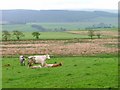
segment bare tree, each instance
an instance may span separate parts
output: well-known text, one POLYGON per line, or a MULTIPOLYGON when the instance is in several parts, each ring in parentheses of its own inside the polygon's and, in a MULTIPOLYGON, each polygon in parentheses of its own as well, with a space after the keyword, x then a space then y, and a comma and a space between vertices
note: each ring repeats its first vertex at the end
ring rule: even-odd
POLYGON ((88 37, 89 35, 92 40, 94 35, 95 37, 94 30, 89 30, 88 33, 88 37))
POLYGON ((101 33, 98 33, 96 34, 99 40, 101 37, 101 33))

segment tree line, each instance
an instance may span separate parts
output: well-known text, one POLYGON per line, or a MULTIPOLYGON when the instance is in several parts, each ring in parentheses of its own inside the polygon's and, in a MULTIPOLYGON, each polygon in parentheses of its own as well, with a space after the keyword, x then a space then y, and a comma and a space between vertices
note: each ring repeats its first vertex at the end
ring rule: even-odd
MULTIPOLYGON (((2 40, 5 40, 6 41, 10 39, 12 37, 10 36, 15 36, 17 40, 20 40, 23 36, 24 38, 25 34, 23 32, 19 31, 16 30, 11 33, 5 30, 6 31, 2 31, 2 40)), ((89 29, 90 30, 86 30, 88 31, 88 37, 89 35, 90 39, 93 39, 94 36, 97 36, 99 40, 101 37, 101 33, 99 32, 95 33, 95 30, 89 29)), ((39 36, 42 34, 39 32, 32 32, 32 36, 36 38, 37 39, 39 39, 39 36)))
MULTIPOLYGON (((6 40, 5 41, 9 40, 11 36, 15 36, 17 40, 20 40, 22 36, 23 38, 25 35, 23 32, 15 30, 11 33, 9 31, 5 30, 3 31, 2 32, 2 40, 6 40)), ((32 32, 32 36, 36 38, 37 39, 39 39, 40 33, 41 32, 32 32)))
POLYGON ((111 25, 113 24, 111 24, 100 23, 98 24, 94 24, 91 26, 85 28, 88 29, 93 29, 106 28, 113 28, 115 27, 111 25))

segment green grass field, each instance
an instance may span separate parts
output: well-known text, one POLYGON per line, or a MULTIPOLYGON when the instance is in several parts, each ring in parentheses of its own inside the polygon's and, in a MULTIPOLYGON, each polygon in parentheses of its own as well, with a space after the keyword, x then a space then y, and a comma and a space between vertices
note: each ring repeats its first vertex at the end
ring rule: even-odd
MULTIPOLYGON (((65 32, 40 32, 41 36, 40 34, 39 39, 68 39, 81 38, 88 38, 88 36, 82 35, 78 35, 65 32)), ((32 36, 32 32, 24 32, 24 34, 25 36, 21 38, 23 40, 36 39, 36 38, 32 36)), ((16 39, 15 36, 12 36, 11 39, 14 40, 16 39)))
MULTIPOLYGON (((49 29, 49 31, 47 32, 39 32, 41 33, 40 38, 41 39, 67 39, 82 38, 89 38, 89 36, 87 35, 80 35, 64 32, 59 32, 61 31, 57 32, 52 32, 50 31, 54 31, 55 28, 60 29, 61 27, 66 29, 67 30, 72 30, 72 31, 76 30, 81 31, 85 31, 85 28, 94 24, 96 24, 99 22, 88 23, 90 22, 76 22, 72 23, 35 23, 19 24, 4 25, 0 25, 1 28, 0 28, 1 32, 3 30, 6 30, 12 33, 12 31, 17 30, 23 32, 25 35, 25 37, 20 38, 23 40, 36 39, 30 34, 35 31, 39 31, 41 30, 37 29, 34 28, 30 26, 32 25, 39 25, 43 27, 44 28, 49 29)), ((113 31, 117 31, 117 28, 105 28, 103 29, 98 29, 96 30, 106 31, 110 31, 108 30, 113 31)), ((16 38, 12 35, 11 36, 9 39, 12 40, 16 40, 16 38)), ((1 39, 3 37, 0 37, 0 41, 1 39)), ((1 36, 1 33, 0 34, 1 36)))
MULTIPOLYGON (((87 35, 82 34, 84 35, 70 33, 68 32, 40 32, 40 34, 39 39, 42 40, 40 39, 44 40, 55 39, 61 40, 74 39, 87 39, 91 37, 87 35)), ((37 38, 33 37, 32 32, 23 32, 24 36, 20 37, 20 40, 34 40, 37 38)), ((12 32, 9 34, 11 34, 10 38, 7 40, 17 40, 15 36, 14 36, 12 32)), ((115 38, 113 36, 109 35, 106 36, 102 35, 101 34, 101 38, 113 38, 111 37, 115 38)), ((99 38, 96 36, 92 37, 95 38, 99 38)), ((3 37, 0 37, 0 41, 1 39, 3 37)))
POLYGON ((51 60, 47 61, 47 63, 51 63, 58 62, 56 63, 63 62, 63 66, 54 68, 48 68, 34 69, 30 69, 26 66, 20 66, 19 62, 19 58, 12 58, 4 57, 2 61, 2 72, 3 78, 2 76, 3 83, 2 81, 3 88, 117 88, 118 86, 118 58, 115 56, 117 55, 103 55, 99 56, 95 56, 73 57, 51 57, 51 60), (10 66, 5 66, 8 64, 10 64, 10 66))

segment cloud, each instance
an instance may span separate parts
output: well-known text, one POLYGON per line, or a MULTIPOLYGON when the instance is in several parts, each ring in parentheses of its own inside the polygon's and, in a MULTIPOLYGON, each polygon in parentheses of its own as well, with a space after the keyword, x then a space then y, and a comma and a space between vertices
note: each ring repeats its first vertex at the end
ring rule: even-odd
POLYGON ((85 8, 90 9, 117 9, 118 5, 118 1, 120 0, 1 0, 0 3, 0 8, 3 9, 35 9, 39 10, 50 9, 87 9, 85 8))

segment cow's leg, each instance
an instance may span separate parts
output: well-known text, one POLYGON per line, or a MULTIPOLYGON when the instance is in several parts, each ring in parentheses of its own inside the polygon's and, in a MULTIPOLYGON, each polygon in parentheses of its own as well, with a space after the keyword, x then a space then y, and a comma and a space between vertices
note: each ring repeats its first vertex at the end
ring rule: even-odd
POLYGON ((44 63, 41 63, 41 66, 44 67, 44 63))
POLYGON ((22 67, 22 60, 20 60, 20 64, 22 67))
POLYGON ((25 61, 23 61, 23 65, 25 66, 25 61))
POLYGON ((23 65, 21 60, 20 63, 21 67, 23 65))
POLYGON ((25 65, 24 64, 24 60, 22 58, 20 61, 21 66, 25 65))
POLYGON ((41 65, 43 67, 47 64, 44 62, 42 62, 41 65))

